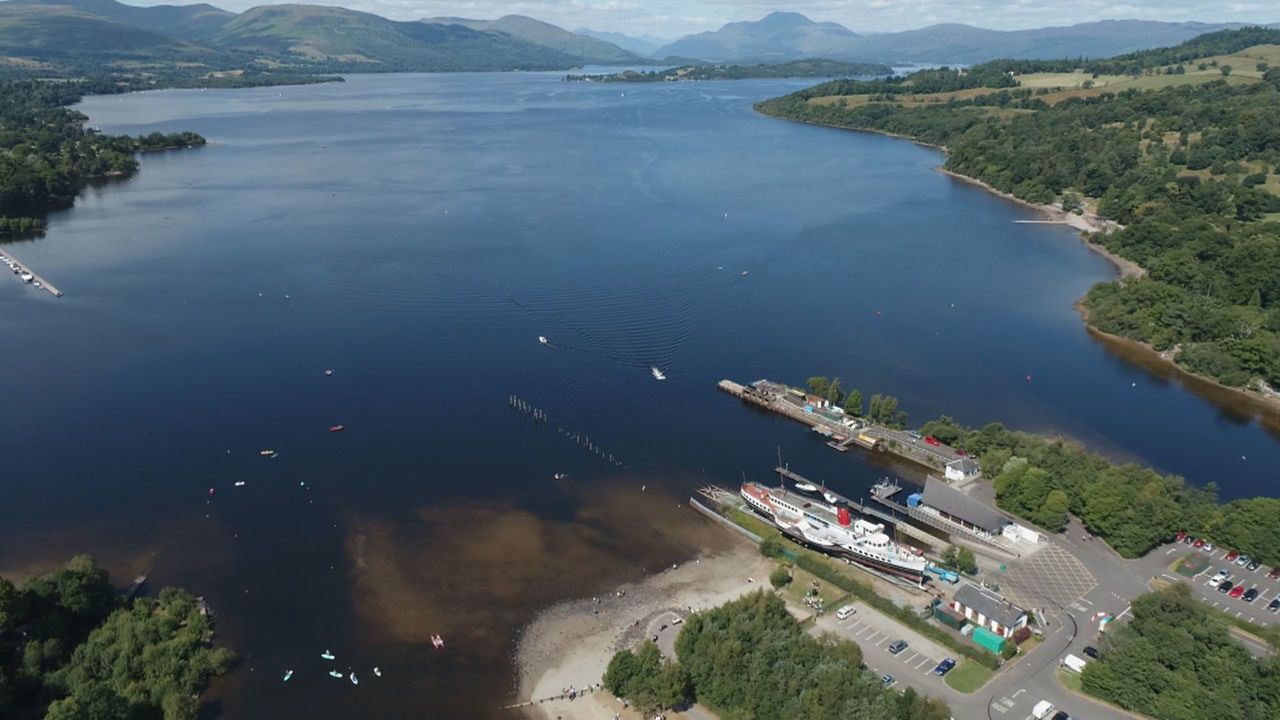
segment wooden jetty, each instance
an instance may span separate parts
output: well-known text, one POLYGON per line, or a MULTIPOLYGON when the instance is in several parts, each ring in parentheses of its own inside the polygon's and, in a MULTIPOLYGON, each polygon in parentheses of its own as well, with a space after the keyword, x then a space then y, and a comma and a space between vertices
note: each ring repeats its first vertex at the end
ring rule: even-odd
POLYGON ((32 276, 31 284, 40 283, 40 288, 47 291, 56 297, 62 297, 63 293, 47 280, 33 271, 27 266, 11 254, 6 248, 0 251, 0 256, 4 257, 13 262, 18 268, 18 274, 27 273, 32 276))

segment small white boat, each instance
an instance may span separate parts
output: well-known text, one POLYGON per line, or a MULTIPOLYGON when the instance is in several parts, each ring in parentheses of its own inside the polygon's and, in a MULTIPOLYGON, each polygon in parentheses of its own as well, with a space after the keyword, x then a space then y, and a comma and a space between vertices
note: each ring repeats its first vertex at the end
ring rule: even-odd
POLYGON ((326 651, 320 655, 323 659, 331 661, 335 659, 336 656, 326 649, 326 651))
POLYGON ((749 272, 745 270, 741 272, 741 277, 747 277, 749 273, 749 272))
POLYGON ((343 678, 343 676, 340 672, 334 671, 330 670, 332 671, 329 671, 329 675, 334 678, 339 679, 343 678))
POLYGON ((651 366, 651 373, 655 379, 660 381, 666 379, 666 375, 656 366, 651 366))
POLYGON ((374 675, 381 678, 382 674, 379 667, 376 665, 373 669, 374 675))
POLYGON ((836 503, 838 500, 837 496, 832 493, 828 491, 823 491, 823 497, 830 503, 836 503))
POLYGON ((246 485, 246 481, 240 480, 242 481, 236 481, 234 484, 235 487, 242 487, 246 485))
POLYGON ((795 485, 796 489, 800 490, 804 492, 813 493, 818 491, 818 488, 809 483, 805 482, 796 482, 795 485))
POLYGON ((358 685, 358 680, 354 672, 352 672, 349 676, 349 678, 350 682, 354 685, 358 685))
POLYGON ((440 635, 436 634, 431 636, 431 641, 433 645, 436 649, 442 649, 444 646, 444 642, 440 635))
POLYGON ((275 454, 275 451, 271 449, 264 449, 260 451, 260 456, 270 456, 275 454))
POLYGON ((541 344, 548 344, 548 339, 544 336, 539 336, 538 339, 541 344))
POLYGON ((293 671, 291 669, 286 671, 283 677, 283 682, 288 682, 293 675, 293 671))
POLYGON ((324 376, 332 376, 334 371, 328 368, 323 371, 324 376))

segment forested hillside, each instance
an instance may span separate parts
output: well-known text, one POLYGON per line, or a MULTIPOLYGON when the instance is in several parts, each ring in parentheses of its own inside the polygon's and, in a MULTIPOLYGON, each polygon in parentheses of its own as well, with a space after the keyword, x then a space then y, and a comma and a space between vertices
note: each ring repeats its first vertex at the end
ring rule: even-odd
POLYGON ((232 657, 228 650, 212 648, 210 623, 194 598, 179 589, 165 588, 156 599, 137 599, 127 603, 116 595, 106 575, 89 556, 78 556, 59 571, 29 579, 19 587, 0 577, 0 717, 9 720, 123 720, 127 718, 164 718, 168 720, 193 720, 201 709, 199 697, 210 679, 228 670, 232 657))
POLYGON ((898 80, 827 83, 757 105, 766 114, 834 126, 890 132, 948 147, 947 169, 984 181, 996 189, 1034 203, 1056 203, 1076 212, 1088 208, 1125 226, 1094 240, 1149 270, 1147 277, 1100 284, 1084 300, 1090 323, 1102 330, 1149 343, 1184 367, 1229 385, 1267 391, 1280 386, 1280 68, 1280 31, 1256 28, 1212 34, 1175 48, 1149 51, 1098 63, 999 61, 967 70, 930 70, 898 80))
POLYGON ((79 191, 91 178, 115 175, 126 176, 137 169, 136 152, 205 145, 205 139, 194 133, 154 134, 138 137, 106 135, 85 127, 86 116, 65 106, 75 103, 86 91, 111 92, 117 87, 110 83, 12 81, 0 83, 0 232, 29 232, 43 227, 45 214, 51 210, 71 205, 79 191))

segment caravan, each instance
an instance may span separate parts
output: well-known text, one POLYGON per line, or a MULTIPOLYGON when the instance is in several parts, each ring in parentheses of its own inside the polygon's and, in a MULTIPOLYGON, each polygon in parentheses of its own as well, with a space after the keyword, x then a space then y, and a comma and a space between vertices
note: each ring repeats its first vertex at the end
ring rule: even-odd
POLYGON ((1067 654, 1062 661, 1062 666, 1074 673, 1078 674, 1082 673, 1087 662, 1083 659, 1073 654, 1067 654))

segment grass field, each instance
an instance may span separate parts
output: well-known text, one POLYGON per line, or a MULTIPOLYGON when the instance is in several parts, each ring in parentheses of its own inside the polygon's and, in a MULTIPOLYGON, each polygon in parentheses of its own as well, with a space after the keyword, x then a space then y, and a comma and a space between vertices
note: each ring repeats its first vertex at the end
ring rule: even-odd
POLYGON ((993 671, 971 660, 965 660, 947 674, 944 679, 947 685, 961 693, 973 693, 986 684, 994 674, 993 671))
POLYGON ((1071 691, 1078 693, 1083 693, 1081 676, 1077 673, 1072 672, 1059 668, 1055 674, 1059 683, 1071 691))

